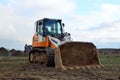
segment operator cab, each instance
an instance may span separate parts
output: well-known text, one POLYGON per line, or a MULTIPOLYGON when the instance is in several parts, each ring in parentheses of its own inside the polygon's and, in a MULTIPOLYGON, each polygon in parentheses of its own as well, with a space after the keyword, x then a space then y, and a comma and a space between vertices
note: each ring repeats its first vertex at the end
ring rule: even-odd
POLYGON ((45 18, 41 20, 38 20, 36 23, 36 30, 37 34, 42 36, 45 37, 49 35, 50 36, 55 37, 59 39, 62 39, 63 32, 63 28, 61 22, 61 20, 59 19, 51 19, 45 18))

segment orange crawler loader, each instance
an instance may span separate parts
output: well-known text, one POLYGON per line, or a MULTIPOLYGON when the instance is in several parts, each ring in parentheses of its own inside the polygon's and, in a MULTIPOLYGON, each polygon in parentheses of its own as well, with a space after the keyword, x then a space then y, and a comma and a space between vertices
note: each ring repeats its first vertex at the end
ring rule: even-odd
POLYGON ((64 32, 64 25, 60 19, 53 19, 46 18, 36 21, 36 32, 33 37, 32 48, 29 52, 29 62, 32 63, 40 63, 41 65, 52 66, 56 68, 60 68, 64 70, 69 69, 77 69, 84 68, 82 69, 89 68, 101 68, 102 66, 99 60, 98 53, 96 47, 93 43, 89 42, 76 42, 72 41, 70 34, 71 33, 64 32))

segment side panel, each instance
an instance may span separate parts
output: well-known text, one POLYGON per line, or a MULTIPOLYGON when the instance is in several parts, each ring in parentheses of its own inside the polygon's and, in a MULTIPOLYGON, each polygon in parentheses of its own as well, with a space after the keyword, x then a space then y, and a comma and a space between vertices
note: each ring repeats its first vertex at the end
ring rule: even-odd
POLYGON ((49 45, 48 37, 46 35, 45 40, 46 41, 41 41, 41 39, 39 39, 39 37, 36 33, 33 37, 32 47, 48 47, 49 45), (39 40, 40 40, 40 41, 39 42, 39 40))

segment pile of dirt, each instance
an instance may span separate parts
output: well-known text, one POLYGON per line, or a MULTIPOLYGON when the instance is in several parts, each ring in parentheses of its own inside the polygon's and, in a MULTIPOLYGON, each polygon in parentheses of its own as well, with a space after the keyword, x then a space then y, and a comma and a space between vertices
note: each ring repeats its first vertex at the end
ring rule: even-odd
POLYGON ((26 56, 26 54, 22 51, 13 49, 9 50, 3 47, 1 47, 0 50, 0 56, 26 56))
POLYGON ((98 52, 101 54, 105 54, 116 55, 120 55, 120 49, 110 48, 105 48, 103 49, 98 49, 98 52))
POLYGON ((117 54, 115 55, 120 54, 120 49, 115 50, 112 54, 117 54))
POLYGON ((3 47, 1 47, 0 50, 0 56, 8 56, 9 55, 9 51, 3 47))
POLYGON ((9 51, 11 56, 25 56, 25 55, 22 51, 13 49, 9 51))

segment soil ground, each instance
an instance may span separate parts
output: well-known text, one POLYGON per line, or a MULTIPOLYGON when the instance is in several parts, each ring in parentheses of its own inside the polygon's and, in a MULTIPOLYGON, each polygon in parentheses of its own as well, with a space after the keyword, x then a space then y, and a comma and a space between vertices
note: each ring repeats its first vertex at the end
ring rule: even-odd
POLYGON ((100 58, 101 62, 105 67, 106 68, 98 69, 88 69, 82 70, 84 69, 75 70, 71 70, 63 71, 59 69, 56 69, 52 67, 48 67, 42 66, 39 64, 30 64, 28 61, 28 56, 22 57, 24 56, 18 57, 12 56, 2 57, 1 55, 0 60, 0 80, 120 80, 120 55, 100 55, 100 58))

